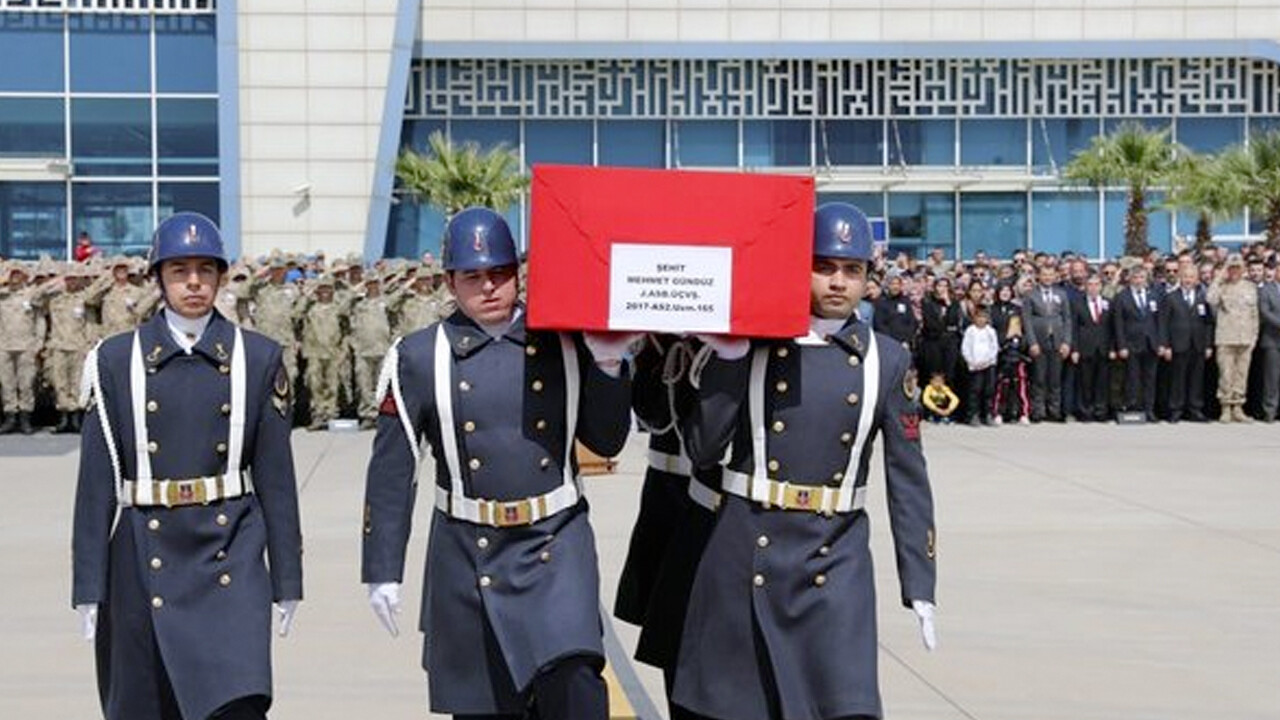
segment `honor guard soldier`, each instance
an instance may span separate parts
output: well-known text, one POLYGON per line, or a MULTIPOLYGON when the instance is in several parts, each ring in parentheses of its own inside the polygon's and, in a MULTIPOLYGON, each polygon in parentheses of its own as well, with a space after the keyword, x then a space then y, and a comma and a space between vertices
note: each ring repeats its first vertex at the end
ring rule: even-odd
POLYGON ((873 332, 853 314, 861 296, 872 251, 871 227, 862 212, 848 204, 830 202, 816 210, 811 281, 811 332, 799 340, 758 342, 707 336, 717 355, 705 368, 685 435, 689 456, 697 468, 715 466, 732 444, 732 454, 724 469, 722 504, 693 585, 676 676, 674 702, 700 715, 725 720, 821 720, 882 715, 877 675, 876 603, 865 501, 872 446, 877 433, 883 438, 886 482, 903 604, 917 612, 927 647, 932 648, 935 575, 932 495, 920 443, 919 409, 908 353, 894 339, 873 332))
POLYGON ((436 509, 432 517, 420 627, 425 634, 424 666, 432 711, 470 717, 521 718, 530 706, 541 720, 602 720, 607 715, 595 546, 574 459, 574 438, 601 456, 615 455, 624 445, 630 422, 630 383, 622 361, 626 338, 589 334, 584 337, 526 330, 524 310, 517 302, 517 256, 510 230, 500 215, 486 208, 468 208, 452 218, 446 231, 444 267, 459 310, 441 321, 398 340, 388 352, 379 381, 380 414, 367 476, 362 577, 377 616, 394 636, 422 440, 429 442, 436 470, 429 492, 436 509))
POLYGON ((265 718, 272 697, 270 637, 273 599, 281 616, 280 635, 286 635, 302 595, 300 524, 290 438, 290 394, 279 346, 261 335, 236 327, 212 308, 227 265, 217 227, 201 214, 179 212, 162 222, 154 233, 149 265, 164 295, 164 309, 134 331, 104 339, 86 358, 85 387, 89 404, 83 430, 73 536, 73 604, 81 612, 86 638, 96 638, 98 682, 104 716, 110 720, 265 718))

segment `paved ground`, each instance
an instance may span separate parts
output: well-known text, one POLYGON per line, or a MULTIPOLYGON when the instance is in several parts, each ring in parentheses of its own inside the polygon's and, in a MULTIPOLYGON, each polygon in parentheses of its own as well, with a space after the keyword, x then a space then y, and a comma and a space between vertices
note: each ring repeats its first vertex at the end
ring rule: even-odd
MULTIPOLYGON (((896 720, 1203 720, 1275 720, 1280 709, 1280 426, 1181 426, 1126 427, 1078 425, 981 429, 928 427, 925 438, 937 497, 940 563, 939 651, 924 653, 911 615, 895 605, 897 594, 881 491, 870 494, 881 601, 881 674, 887 714, 896 720)), ((425 718, 425 684, 418 668, 419 639, 414 632, 392 641, 375 623, 358 584, 360 503, 370 434, 298 434, 294 436, 307 546, 307 594, 292 637, 276 644, 276 720, 425 718)), ((68 607, 70 514, 77 456, 66 437, 0 438, 0 484, 9 494, 0 525, 5 590, 0 595, 0 718, 98 718, 90 647, 78 638, 76 617, 68 607)), ((636 505, 642 450, 633 440, 618 475, 588 481, 602 562, 604 603, 610 605, 636 505)), ((417 603, 424 533, 417 532, 407 602, 417 603)), ((640 666, 642 688, 660 699, 658 675, 640 666)), ((622 646, 631 649, 635 630, 617 626, 622 646)))

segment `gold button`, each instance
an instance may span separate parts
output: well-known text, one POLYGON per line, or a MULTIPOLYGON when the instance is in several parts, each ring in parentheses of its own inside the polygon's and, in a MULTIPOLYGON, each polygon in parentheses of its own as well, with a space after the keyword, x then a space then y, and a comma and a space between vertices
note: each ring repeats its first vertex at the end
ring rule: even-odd
POLYGON ((540 555, 541 562, 546 563, 551 560, 551 553, 548 551, 543 551, 540 555))
POLYGON ((833 474, 832 479, 834 481, 841 481, 844 477, 844 472, 838 471, 833 474))
POLYGON ((157 453, 159 449, 159 444, 155 441, 149 441, 147 447, 148 451, 153 454, 157 453))
POLYGON ((484 537, 480 537, 477 541, 477 546, 481 549, 485 549, 489 546, 489 542, 488 538, 484 537))
POLYGON ((226 526, 229 521, 227 515, 222 513, 218 513, 215 518, 216 524, 220 526, 226 526))
POLYGON ((477 470, 481 467, 481 463, 480 459, 476 458, 472 458, 468 464, 469 468, 473 470, 477 470))
POLYGON ((163 567, 163 562, 161 558, 157 557, 153 557, 150 561, 150 566, 152 570, 159 570, 163 567))
POLYGON ((859 397, 857 393, 849 393, 846 398, 847 403, 850 405, 856 405, 859 401, 859 397))
POLYGON ((220 560, 224 560, 227 558, 227 554, 225 550, 219 550, 215 555, 215 559, 220 560))
POLYGON ((848 432, 843 432, 840 437, 841 442, 847 444, 851 442, 853 438, 852 433, 848 432))
POLYGON ((540 431, 546 430, 547 425, 547 421, 540 419, 535 422, 535 428, 540 431))
POLYGON ((762 548, 766 548, 770 543, 769 539, 766 535, 762 535, 757 538, 757 543, 758 547, 762 548))
POLYGON ((158 403, 154 400, 149 400, 146 405, 147 411, 153 413, 158 411, 159 407, 158 403))
POLYGON ((464 431, 468 433, 474 432, 476 428, 476 424, 472 421, 466 421, 463 426, 464 431))
POLYGON ((820 556, 829 556, 830 552, 830 547, 826 545, 822 545, 818 551, 820 556))
POLYGON ((851 355, 848 359, 848 364, 853 367, 857 367, 860 363, 860 359, 855 355, 851 355))
POLYGON ((772 459, 768 461, 767 466, 768 470, 775 472, 779 470, 780 464, 776 459, 772 459))
POLYGON ((230 367, 226 365, 219 365, 219 372, 222 374, 228 374, 230 371, 230 367))
POLYGON ((458 387, 460 391, 465 392, 469 391, 471 388, 470 382, 464 380, 459 382, 458 387))
POLYGON ((220 454, 225 454, 227 451, 227 447, 226 443, 220 442, 216 446, 216 451, 220 454))
POLYGON ((231 407, 229 403, 225 403, 220 406, 220 411, 222 415, 229 415, 231 411, 231 407))
POLYGON ((765 577, 761 574, 756 574, 753 578, 753 583, 755 587, 763 587, 765 584, 765 577))
POLYGON ((814 585, 820 587, 826 584, 826 576, 823 574, 818 574, 813 578, 814 585))
POLYGON ((535 345, 526 345, 525 351, 528 356, 535 356, 538 351, 535 345))
POLYGON ((788 383, 784 380, 780 380, 776 383, 775 388, 778 393, 783 393, 787 392, 788 388, 788 383))
POLYGON ((778 433, 782 433, 785 429, 785 423, 779 419, 772 424, 772 428, 773 432, 778 433))
POLYGON ((155 531, 159 529, 161 524, 159 520, 155 518, 153 518, 148 521, 147 526, 149 530, 155 531))
POLYGON ((539 462, 541 468, 547 468, 551 465, 551 461, 549 457, 542 457, 539 462))
POLYGON ((218 581, 221 586, 225 587, 231 585, 231 577, 229 573, 224 573, 219 576, 218 581))
POLYGON ((482 588, 486 588, 491 586, 492 582, 490 577, 486 575, 480 577, 479 583, 482 588))
POLYGON ((164 601, 162 597, 158 596, 153 596, 151 603, 152 607, 156 609, 163 607, 164 601))
POLYGON ((531 389, 535 392, 541 392, 544 386, 543 381, 534 379, 531 384, 531 389))
POLYGON ((789 349, 786 347, 778 347, 776 351, 776 356, 780 358, 786 358, 789 354, 789 349))

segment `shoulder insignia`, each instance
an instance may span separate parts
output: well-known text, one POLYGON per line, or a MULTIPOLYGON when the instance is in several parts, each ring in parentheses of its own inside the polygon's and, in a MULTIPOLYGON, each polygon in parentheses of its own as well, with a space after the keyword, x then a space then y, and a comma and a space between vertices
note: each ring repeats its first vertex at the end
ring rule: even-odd
POLYGON ((379 407, 379 413, 383 415, 394 416, 398 416, 398 407, 393 393, 387 392, 382 401, 379 407))
POLYGON ((282 364, 277 370, 273 384, 272 404, 280 415, 287 419, 290 417, 290 384, 287 371, 282 364))
POLYGON ((902 390, 906 398, 914 402, 918 400, 920 395, 920 390, 918 382, 918 371, 913 367, 909 367, 904 375, 902 390))
POLYGON ((217 359, 223 361, 227 360, 229 356, 225 348, 221 342, 217 342, 215 345, 215 352, 217 359))
POLYGON ((156 344, 146 358, 149 363, 153 364, 157 362, 163 350, 162 345, 156 344))
POLYGON ((899 418, 905 439, 909 441, 916 442, 920 441, 920 414, 914 413, 903 413, 899 418))

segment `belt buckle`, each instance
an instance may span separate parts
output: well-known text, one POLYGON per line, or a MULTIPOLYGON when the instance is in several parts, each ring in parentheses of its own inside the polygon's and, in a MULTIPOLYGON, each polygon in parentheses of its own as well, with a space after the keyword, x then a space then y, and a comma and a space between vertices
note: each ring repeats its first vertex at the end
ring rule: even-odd
POLYGON ((493 514, 494 524, 498 527, 507 527, 527 525, 532 524, 532 503, 527 500, 504 502, 495 500, 493 514))
POLYGON ((206 504, 208 500, 206 487, 204 483, 197 480, 187 480, 183 481, 170 481, 166 488, 165 496, 166 504, 170 507, 200 504, 206 504))
POLYGON ((787 485, 783 490, 783 508, 793 510, 821 511, 821 500, 820 493, 815 492, 815 488, 808 486, 787 485))

